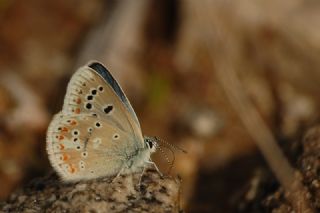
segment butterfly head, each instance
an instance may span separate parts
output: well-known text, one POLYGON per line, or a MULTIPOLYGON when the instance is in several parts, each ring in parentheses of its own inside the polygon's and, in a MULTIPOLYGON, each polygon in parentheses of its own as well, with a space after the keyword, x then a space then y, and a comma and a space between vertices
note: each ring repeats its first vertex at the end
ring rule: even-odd
POLYGON ((158 146, 158 141, 157 137, 151 137, 145 136, 144 138, 144 142, 146 146, 150 151, 151 153, 155 152, 158 146))

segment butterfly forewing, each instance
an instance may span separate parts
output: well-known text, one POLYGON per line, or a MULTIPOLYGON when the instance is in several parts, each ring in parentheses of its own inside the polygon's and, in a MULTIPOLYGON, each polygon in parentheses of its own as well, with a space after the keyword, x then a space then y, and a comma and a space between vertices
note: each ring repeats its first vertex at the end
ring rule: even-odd
POLYGON ((87 179, 104 176, 115 175, 122 168, 125 161, 125 157, 134 155, 136 151, 144 146, 143 138, 138 120, 129 102, 122 91, 120 87, 107 70, 100 63, 92 63, 87 66, 82 67, 74 74, 69 82, 62 111, 54 117, 48 129, 47 138, 47 148, 50 160, 53 166, 64 180, 72 180, 87 179))
POLYGON ((140 128, 140 125, 137 117, 129 101, 122 90, 120 86, 107 69, 101 64, 97 62, 92 62, 94 63, 89 63, 88 67, 92 68, 96 72, 107 82, 109 86, 111 86, 113 90, 120 99, 132 116, 133 119, 138 127, 140 128))
POLYGON ((123 104, 110 85, 108 85, 104 79, 96 72, 92 69, 86 66, 79 69, 72 77, 68 86, 67 91, 64 102, 63 110, 62 110, 64 114, 90 114, 98 117, 102 119, 106 119, 112 122, 117 126, 125 131, 133 132, 136 134, 141 135, 141 130, 137 123, 132 117, 127 109, 123 104))

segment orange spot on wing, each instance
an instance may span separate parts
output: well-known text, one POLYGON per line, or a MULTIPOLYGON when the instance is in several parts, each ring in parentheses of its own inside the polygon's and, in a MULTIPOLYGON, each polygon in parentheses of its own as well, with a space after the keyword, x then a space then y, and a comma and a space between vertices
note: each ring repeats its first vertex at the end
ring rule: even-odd
POLYGON ((80 108, 77 108, 75 111, 76 114, 79 114, 80 112, 80 108))
POLYGON ((74 120, 72 120, 70 124, 71 125, 76 125, 78 123, 74 120))
POLYGON ((61 130, 61 132, 68 132, 68 128, 67 127, 63 127, 61 130))
POLYGON ((66 154, 63 154, 62 159, 63 161, 67 161, 70 157, 66 154))
POLYGON ((79 97, 76 101, 77 104, 80 104, 81 103, 81 99, 79 97))
POLYGON ((57 139, 62 140, 64 139, 64 136, 63 135, 59 135, 59 138, 57 139))
POLYGON ((60 146, 60 150, 62 150, 66 147, 62 144, 59 144, 60 146))
POLYGON ((70 164, 69 165, 70 167, 69 172, 71 173, 75 173, 76 171, 76 169, 74 165, 70 164))

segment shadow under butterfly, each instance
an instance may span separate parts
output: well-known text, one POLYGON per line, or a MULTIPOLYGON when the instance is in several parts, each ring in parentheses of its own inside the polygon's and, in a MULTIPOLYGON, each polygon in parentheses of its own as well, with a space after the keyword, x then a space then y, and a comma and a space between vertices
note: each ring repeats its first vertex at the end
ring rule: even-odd
MULTIPOLYGON (((161 146, 169 148, 173 152, 171 148, 185 151, 156 137, 143 137, 140 125, 137 117, 130 103, 117 82, 106 68, 100 63, 96 62, 92 62, 78 69, 72 77, 68 85, 66 94, 64 100, 62 111, 55 115, 48 128, 47 135, 47 150, 51 164, 55 170, 64 181, 75 181, 92 179, 111 176, 120 176, 118 175, 142 171, 141 176, 148 165, 154 166, 157 171, 161 174, 155 163, 150 159, 151 155, 158 147, 163 154, 161 146)), ((165 156, 171 167, 174 161, 165 156)))

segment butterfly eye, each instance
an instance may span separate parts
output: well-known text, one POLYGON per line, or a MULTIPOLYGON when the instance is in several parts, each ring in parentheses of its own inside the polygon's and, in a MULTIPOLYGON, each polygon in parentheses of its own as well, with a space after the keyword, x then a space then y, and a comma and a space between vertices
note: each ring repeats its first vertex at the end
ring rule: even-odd
POLYGON ((146 141, 146 142, 149 149, 152 149, 153 146, 153 142, 149 140, 146 141))

